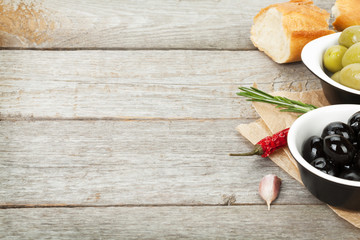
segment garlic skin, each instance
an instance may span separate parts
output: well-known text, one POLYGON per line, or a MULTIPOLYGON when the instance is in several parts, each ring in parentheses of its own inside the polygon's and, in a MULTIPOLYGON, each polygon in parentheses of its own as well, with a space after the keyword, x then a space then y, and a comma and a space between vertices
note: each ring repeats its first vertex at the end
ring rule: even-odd
POLYGON ((259 187, 259 193, 263 200, 264 199, 265 200, 268 207, 268 210, 270 210, 270 204, 278 197, 280 190, 281 183, 281 179, 276 176, 277 175, 271 174, 267 174, 269 175, 264 176, 260 182, 259 187))

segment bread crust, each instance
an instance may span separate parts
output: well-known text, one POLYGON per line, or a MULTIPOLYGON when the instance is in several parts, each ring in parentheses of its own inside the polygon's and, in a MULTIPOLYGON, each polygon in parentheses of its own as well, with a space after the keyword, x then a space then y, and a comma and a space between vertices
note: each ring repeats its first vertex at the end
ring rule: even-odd
POLYGON ((346 28, 355 25, 360 25, 360 0, 336 0, 335 4, 333 7, 333 13, 335 12, 339 12, 339 16, 334 16, 336 17, 332 25, 333 25, 334 29, 338 31, 342 31, 346 28))
POLYGON ((334 31, 326 29, 325 30, 305 31, 296 31, 291 33, 290 42, 290 55, 286 62, 288 63, 291 62, 301 61, 301 52, 304 46, 309 42, 320 37, 334 33, 334 31))
POLYGON ((256 24, 257 20, 270 9, 274 8, 282 14, 282 25, 284 33, 289 42, 290 54, 288 58, 284 60, 275 60, 274 56, 270 56, 266 50, 258 46, 254 37, 254 32, 251 30, 251 39, 254 45, 271 57, 275 62, 282 63, 286 63, 300 61, 302 48, 310 41, 322 36, 334 33, 334 31, 330 30, 328 22, 330 15, 328 12, 314 5, 312 1, 308 0, 290 0, 289 2, 273 4, 260 10, 260 11, 254 18, 254 24, 256 24))

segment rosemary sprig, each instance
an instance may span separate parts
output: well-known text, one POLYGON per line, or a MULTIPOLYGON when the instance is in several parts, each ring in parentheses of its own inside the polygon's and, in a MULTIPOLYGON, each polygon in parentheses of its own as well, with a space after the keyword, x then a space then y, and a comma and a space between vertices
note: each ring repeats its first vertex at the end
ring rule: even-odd
POLYGON ((289 99, 285 97, 277 96, 273 96, 258 89, 253 87, 248 88, 246 87, 240 87, 238 88, 242 91, 237 93, 237 95, 242 96, 248 98, 247 101, 252 101, 269 103, 275 105, 276 105, 277 108, 281 108, 280 112, 287 112, 304 113, 308 112, 317 108, 316 106, 298 101, 289 99))

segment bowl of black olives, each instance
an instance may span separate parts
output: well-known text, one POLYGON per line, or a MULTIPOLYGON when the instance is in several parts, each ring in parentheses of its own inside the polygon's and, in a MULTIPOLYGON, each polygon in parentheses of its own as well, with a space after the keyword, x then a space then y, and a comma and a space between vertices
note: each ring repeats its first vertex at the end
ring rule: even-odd
POLYGON ((324 94, 328 101, 332 104, 360 104, 360 25, 358 26, 351 26, 343 31, 318 38, 306 44, 302 50, 301 57, 303 63, 312 73, 320 79, 324 94))
POLYGON ((332 206, 347 209, 356 210, 360 210, 360 105, 352 104, 338 104, 319 108, 302 115, 291 125, 288 135, 288 146, 291 153, 297 163, 301 177, 303 183, 312 194, 320 200, 332 206))

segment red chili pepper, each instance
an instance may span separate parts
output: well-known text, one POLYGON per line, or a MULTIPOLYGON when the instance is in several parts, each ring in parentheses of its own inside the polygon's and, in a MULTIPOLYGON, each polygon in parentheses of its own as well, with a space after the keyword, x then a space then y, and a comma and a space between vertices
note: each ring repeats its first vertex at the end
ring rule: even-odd
POLYGON ((230 154, 230 156, 245 156, 256 155, 260 155, 263 157, 267 157, 274 151, 287 145, 287 137, 289 129, 290 128, 286 128, 286 129, 280 131, 276 133, 271 136, 268 136, 260 140, 255 146, 253 150, 253 151, 246 153, 242 153, 230 154))

